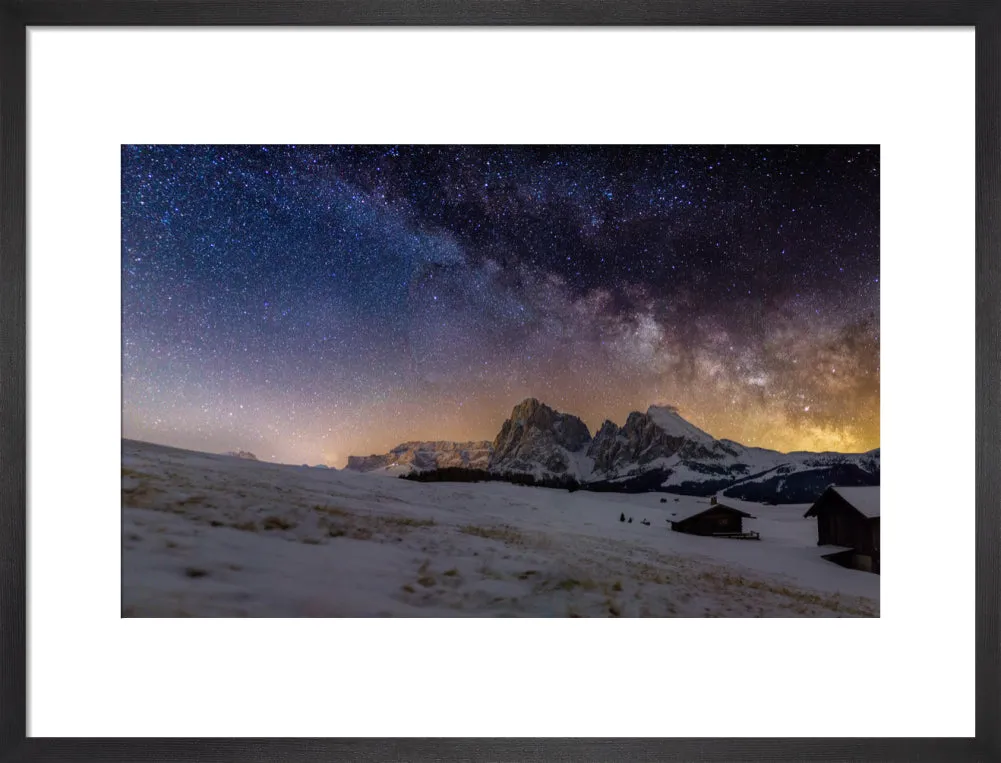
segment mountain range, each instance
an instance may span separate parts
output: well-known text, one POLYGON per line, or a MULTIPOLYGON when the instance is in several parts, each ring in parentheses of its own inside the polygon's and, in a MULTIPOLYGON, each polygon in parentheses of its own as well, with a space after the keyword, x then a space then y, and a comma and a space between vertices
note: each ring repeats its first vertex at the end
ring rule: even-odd
POLYGON ((229 451, 224 454, 225 455, 238 458, 257 461, 258 460, 256 456, 252 453, 248 451, 240 450, 235 451, 229 451))
POLYGON ((441 468, 458 467, 484 470, 488 469, 494 445, 489 441, 460 442, 442 441, 413 441, 400 444, 386 454, 366 456, 349 456, 346 469, 363 472, 382 471, 396 475, 441 468))
POLYGON ((879 485, 880 449, 855 454, 798 452, 786 453, 746 446, 730 440, 717 439, 685 420, 673 406, 651 406, 645 413, 631 412, 621 427, 607 419, 593 437, 581 418, 557 411, 531 397, 516 405, 493 442, 406 442, 384 455, 349 457, 347 469, 421 478, 443 470, 484 473, 483 477, 547 485, 573 485, 583 489, 620 492, 658 491, 690 495, 710 495, 718 493, 743 500, 776 503, 800 503, 814 501, 828 485, 879 485))

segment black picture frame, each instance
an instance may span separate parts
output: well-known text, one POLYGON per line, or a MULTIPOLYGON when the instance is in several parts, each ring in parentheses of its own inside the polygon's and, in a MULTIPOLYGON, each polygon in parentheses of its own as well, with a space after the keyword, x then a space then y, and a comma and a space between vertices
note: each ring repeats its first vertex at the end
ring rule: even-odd
POLYGON ((999 625, 1001 523, 997 506, 1001 459, 1001 384, 1001 135, 1001 4, 994 0, 784 0, 693 2, 682 0, 434 0, 211 0, 0 0, 0 550, 0 761, 149 760, 193 761, 448 760, 568 760, 689 761, 732 760, 975 761, 1001 760, 1001 643, 999 625), (344 739, 60 739, 26 737, 26 125, 26 31, 28 26, 373 25, 530 25, 645 26, 665 24, 719 26, 901 26, 974 26, 976 30, 976 642, 976 732, 975 738, 769 739, 344 739))

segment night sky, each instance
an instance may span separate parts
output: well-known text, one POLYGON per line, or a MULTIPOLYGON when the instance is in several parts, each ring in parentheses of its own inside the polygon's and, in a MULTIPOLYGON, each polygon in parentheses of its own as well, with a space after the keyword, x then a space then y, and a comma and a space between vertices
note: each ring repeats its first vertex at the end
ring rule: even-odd
POLYGON ((123 146, 122 155, 123 436, 210 452, 245 449, 266 460, 341 466, 349 455, 383 452, 406 439, 492 440, 513 406, 529 395, 583 418, 593 433, 606 417, 621 425, 628 413, 659 402, 676 405, 684 417, 716 436, 780 450, 866 450, 879 445, 879 147, 847 146, 360 146, 123 146))

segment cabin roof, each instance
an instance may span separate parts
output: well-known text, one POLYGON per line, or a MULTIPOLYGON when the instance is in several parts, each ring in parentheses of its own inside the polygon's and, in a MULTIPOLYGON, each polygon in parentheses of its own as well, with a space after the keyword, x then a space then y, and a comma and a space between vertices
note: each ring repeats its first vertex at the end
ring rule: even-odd
POLYGON ((681 522, 700 515, 714 509, 722 509, 725 511, 738 514, 743 517, 748 518, 755 518, 750 514, 722 503, 714 504, 697 504, 686 507, 679 508, 673 512, 669 512, 667 519, 670 522, 681 522))
POLYGON ((816 516, 815 509, 824 499, 828 491, 833 491, 865 517, 872 519, 880 517, 880 486, 852 487, 830 486, 818 500, 807 512, 804 516, 816 516))

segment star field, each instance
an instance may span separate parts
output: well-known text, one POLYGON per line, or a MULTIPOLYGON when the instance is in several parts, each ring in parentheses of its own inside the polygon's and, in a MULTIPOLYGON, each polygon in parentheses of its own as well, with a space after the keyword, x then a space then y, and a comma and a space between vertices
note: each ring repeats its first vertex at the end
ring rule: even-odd
POLYGON ((879 447, 879 147, 847 146, 123 146, 122 155, 123 436, 200 450, 250 450, 265 460, 342 466, 348 455, 382 452, 408 439, 492 439, 514 404, 529 395, 582 418, 594 432, 606 417, 622 425, 627 414, 660 401, 677 405, 683 416, 715 436, 782 450, 864 450, 879 447))

